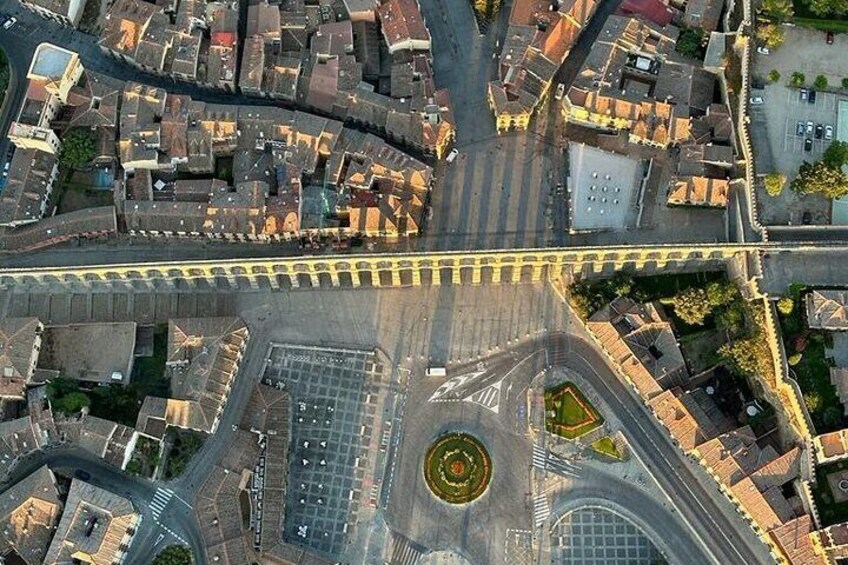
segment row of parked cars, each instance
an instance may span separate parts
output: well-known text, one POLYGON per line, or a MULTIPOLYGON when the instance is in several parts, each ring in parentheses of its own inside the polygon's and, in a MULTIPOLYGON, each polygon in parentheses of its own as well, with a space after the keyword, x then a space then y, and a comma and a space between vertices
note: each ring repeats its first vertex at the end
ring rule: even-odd
POLYGON ((815 124, 811 121, 803 122, 805 121, 798 121, 796 125, 796 135, 798 136, 809 135, 807 136, 813 135, 817 139, 832 140, 834 131, 833 126, 828 124, 827 125, 815 124))

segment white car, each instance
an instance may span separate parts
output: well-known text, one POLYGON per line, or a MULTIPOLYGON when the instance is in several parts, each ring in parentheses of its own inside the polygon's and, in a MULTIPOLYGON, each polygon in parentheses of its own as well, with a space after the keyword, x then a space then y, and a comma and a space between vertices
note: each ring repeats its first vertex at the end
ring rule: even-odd
POLYGON ((762 97, 760 96, 754 96, 750 98, 750 103, 752 106, 756 106, 763 105, 764 101, 762 97))
POLYGON ((770 52, 769 48, 763 46, 759 46, 757 49, 757 52, 764 55, 768 55, 771 53, 770 52))
POLYGON ((833 139, 834 130, 832 125, 825 125, 824 130, 824 139, 829 141, 833 139))
POLYGON ((557 86, 555 93, 555 98, 556 100, 560 100, 563 98, 565 85, 561 83, 557 86))
POLYGON ((10 17, 3 25, 3 29, 7 30, 11 29, 16 23, 17 21, 16 17, 12 16, 14 17, 10 17))
POLYGON ((459 152, 455 147, 449 154, 446 158, 446 162, 448 163, 452 163, 456 158, 458 156, 459 152))

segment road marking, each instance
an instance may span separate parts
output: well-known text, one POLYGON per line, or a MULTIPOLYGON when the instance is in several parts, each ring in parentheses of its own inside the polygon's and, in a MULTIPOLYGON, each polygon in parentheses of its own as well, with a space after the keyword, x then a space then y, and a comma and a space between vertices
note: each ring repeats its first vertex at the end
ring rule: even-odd
POLYGON ((534 467, 544 470, 547 466, 547 453, 545 449, 541 447, 534 443, 532 453, 532 462, 534 467))
POLYGON ((157 490, 149 506, 154 519, 157 523, 160 515, 168 505, 171 499, 174 495, 174 493, 171 489, 160 487, 157 490))
POLYGON ((534 527, 538 528, 546 521, 551 514, 551 512, 547 497, 543 494, 534 495, 534 527))

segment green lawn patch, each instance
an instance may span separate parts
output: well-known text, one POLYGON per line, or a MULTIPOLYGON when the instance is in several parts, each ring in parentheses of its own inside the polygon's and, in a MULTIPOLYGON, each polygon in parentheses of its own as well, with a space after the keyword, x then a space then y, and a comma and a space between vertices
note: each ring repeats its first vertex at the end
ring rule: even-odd
POLYGON ((805 319, 805 296, 810 289, 800 285, 791 285, 788 294, 794 303, 794 307, 789 315, 778 314, 782 338, 788 359, 800 353, 800 361, 790 368, 790 375, 794 376, 800 388, 814 427, 817 433, 825 433, 842 429, 848 422, 844 416, 843 407, 835 389, 830 380, 830 370, 831 364, 826 355, 826 351, 831 339, 828 332, 810 330, 805 319))
POLYGON ((835 33, 843 33, 848 32, 848 21, 836 20, 825 20, 813 18, 796 17, 792 19, 797 26, 815 29, 822 31, 832 31, 835 33))
POLYGON ((577 387, 574 383, 567 382, 545 391, 546 430, 569 439, 573 439, 583 436, 603 424, 603 418, 577 387))
POLYGON ((472 501, 484 493, 491 479, 492 473, 491 458, 482 443, 474 437, 464 433, 450 433, 439 438, 427 451, 424 463, 424 477, 426 483, 435 496, 450 504, 464 504, 472 501))
POLYGON ((815 471, 816 475, 816 484, 812 486, 811 490, 817 506, 823 527, 848 521, 848 504, 845 500, 844 493, 838 491, 838 484, 841 477, 840 473, 848 470, 848 461, 842 461, 817 467, 815 471), (834 493, 828 480, 828 476, 835 474, 834 481, 837 485, 837 493, 834 493))
POLYGON ((617 459, 622 460, 623 456, 616 446, 613 440, 608 435, 590 444, 593 450, 601 454, 617 459))

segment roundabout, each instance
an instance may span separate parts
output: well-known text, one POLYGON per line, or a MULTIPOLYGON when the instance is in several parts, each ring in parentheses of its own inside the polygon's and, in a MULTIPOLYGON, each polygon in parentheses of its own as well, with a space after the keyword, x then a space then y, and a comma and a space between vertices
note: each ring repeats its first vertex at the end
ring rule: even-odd
POLYGON ((475 500, 486 491, 492 475, 492 465, 489 453, 478 439, 465 433, 449 433, 438 438, 427 451, 424 463, 424 479, 431 492, 438 498, 450 504, 464 504, 475 500))

